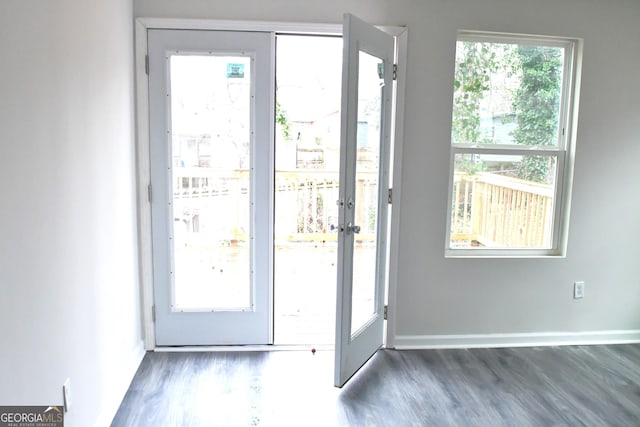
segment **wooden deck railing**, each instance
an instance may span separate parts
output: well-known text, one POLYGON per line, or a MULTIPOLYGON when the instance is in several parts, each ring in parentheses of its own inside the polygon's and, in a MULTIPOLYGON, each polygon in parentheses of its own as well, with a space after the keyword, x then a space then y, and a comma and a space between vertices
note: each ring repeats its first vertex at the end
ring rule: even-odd
MULTIPOLYGON (((319 170, 276 171, 275 177, 276 205, 275 232, 276 240, 303 241, 333 241, 337 240, 339 184, 337 173, 319 170)), ((174 168, 173 195, 176 206, 180 205, 189 206, 195 216, 200 209, 208 207, 240 212, 239 204, 248 203, 248 171, 238 170, 230 174, 221 175, 216 170, 204 168, 174 168)), ((361 226, 361 231, 356 240, 365 240, 372 239, 375 233, 375 211, 377 199, 377 174, 372 173, 360 173, 356 183, 357 199, 361 201, 360 205, 356 205, 356 214, 355 223, 361 226)), ((233 238, 242 241, 247 237, 244 235, 237 235, 233 238)), ((224 214, 234 216, 233 211, 224 214)))
POLYGON ((481 172, 473 175, 457 172, 454 177, 451 241, 466 241, 472 245, 491 247, 508 247, 513 248, 550 247, 553 204, 553 186, 537 183, 486 172, 481 172))
MULTIPOLYGON (((553 188, 549 185, 536 183, 486 172, 472 174, 456 173, 454 179, 451 240, 455 242, 488 247, 546 247, 550 246, 553 203, 553 188)), ((337 235, 335 228, 338 223, 338 181, 337 174, 319 170, 309 171, 277 171, 275 184, 276 196, 276 225, 275 234, 277 240, 312 241, 334 241, 337 235)), ((214 202, 217 210, 224 209, 231 218, 242 210, 238 206, 248 202, 248 171, 237 171, 231 176, 222 177, 215 170, 200 168, 175 168, 174 173, 174 199, 176 203, 185 202, 195 211, 205 204, 211 207, 214 202)), ((357 184, 358 200, 365 201, 356 207, 356 223, 362 227, 358 240, 371 239, 375 233, 376 178, 373 173, 369 176, 360 175, 357 184)), ((246 239, 245 233, 234 237, 240 240, 246 239)))
MULTIPOLYGON (((297 171, 277 171, 275 184, 276 194, 276 226, 275 233, 276 239, 291 241, 337 241, 339 185, 337 173, 318 170, 297 171)), ((356 182, 356 198, 361 204, 356 203, 355 223, 361 226, 361 233, 355 238, 360 241, 373 239, 376 225, 373 214, 377 206, 377 175, 373 173, 360 174, 356 182)))

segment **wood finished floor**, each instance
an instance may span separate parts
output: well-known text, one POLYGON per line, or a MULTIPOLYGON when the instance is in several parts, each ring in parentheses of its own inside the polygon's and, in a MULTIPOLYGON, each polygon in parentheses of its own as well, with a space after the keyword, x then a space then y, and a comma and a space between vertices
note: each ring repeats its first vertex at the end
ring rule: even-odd
POLYGON ((565 426, 640 426, 640 344, 629 345, 400 351, 386 350, 379 351, 342 390, 332 387, 333 352, 321 351, 316 353, 292 351, 252 352, 147 353, 112 424, 116 427, 213 426, 565 426))

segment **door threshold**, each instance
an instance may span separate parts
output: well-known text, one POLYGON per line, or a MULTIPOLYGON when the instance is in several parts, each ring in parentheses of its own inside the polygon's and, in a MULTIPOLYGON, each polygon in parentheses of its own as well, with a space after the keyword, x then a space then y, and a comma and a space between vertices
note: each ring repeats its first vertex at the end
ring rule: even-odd
POLYGON ((253 352, 276 351, 313 351, 314 349, 317 351, 334 351, 334 345, 330 345, 325 345, 242 345, 230 345, 192 346, 156 346, 153 351, 156 352, 253 352))

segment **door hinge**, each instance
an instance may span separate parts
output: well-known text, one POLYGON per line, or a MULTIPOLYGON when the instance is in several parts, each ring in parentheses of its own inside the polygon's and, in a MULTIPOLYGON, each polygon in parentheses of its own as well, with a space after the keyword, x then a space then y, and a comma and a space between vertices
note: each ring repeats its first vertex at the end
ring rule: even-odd
POLYGON ((148 200, 150 204, 152 201, 152 186, 150 183, 148 186, 148 200))
POLYGON ((398 66, 397 64, 393 64, 392 74, 392 78, 394 81, 397 80, 397 74, 398 66))
POLYGON ((392 188, 389 188, 388 191, 388 203, 391 204, 392 204, 392 188))
POLYGON ((388 307, 386 304, 384 307, 383 316, 384 320, 387 320, 388 318, 388 307))
POLYGON ((147 55, 145 55, 145 71, 148 76, 149 74, 149 56, 147 55))
POLYGON ((156 307, 154 304, 152 307, 151 313, 152 317, 152 320, 155 324, 156 320, 156 307))

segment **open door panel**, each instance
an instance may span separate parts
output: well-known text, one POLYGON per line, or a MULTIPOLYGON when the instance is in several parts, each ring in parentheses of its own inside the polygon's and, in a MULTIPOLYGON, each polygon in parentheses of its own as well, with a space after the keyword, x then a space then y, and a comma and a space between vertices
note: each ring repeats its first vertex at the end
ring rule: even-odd
POLYGON ((335 385, 340 388, 383 345, 384 313, 384 295, 386 276, 387 223, 389 176, 394 50, 395 42, 392 36, 347 13, 344 18, 343 39, 343 60, 341 130, 338 267, 335 361, 335 385), (362 209, 367 205, 371 206, 371 198, 376 198, 375 209, 362 209))

